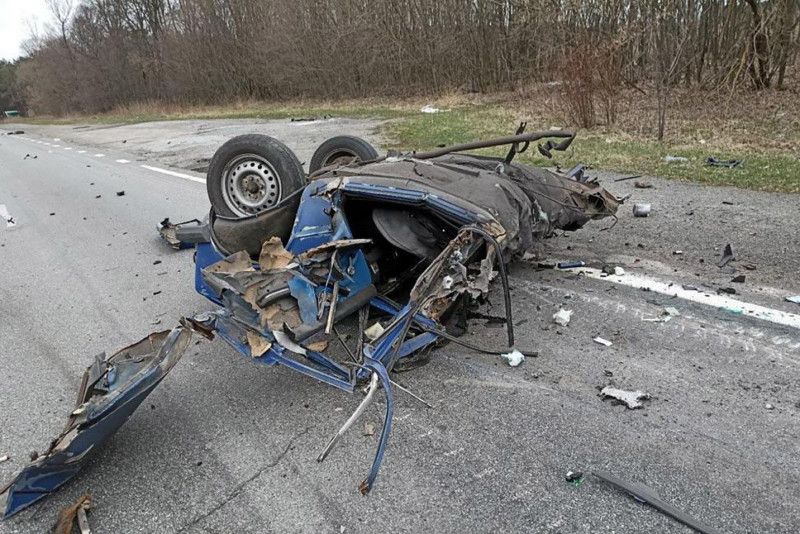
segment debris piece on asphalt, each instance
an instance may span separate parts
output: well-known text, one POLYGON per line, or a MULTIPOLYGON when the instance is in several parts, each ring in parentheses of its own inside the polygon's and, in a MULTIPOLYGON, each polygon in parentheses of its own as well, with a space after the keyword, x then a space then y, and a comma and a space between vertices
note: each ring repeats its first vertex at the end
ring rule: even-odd
POLYGON ((736 283, 745 283, 746 277, 744 274, 740 274, 731 279, 731 282, 736 283))
POLYGON ((670 321, 672 317, 679 316, 680 312, 676 308, 672 307, 665 307, 662 312, 658 317, 652 318, 646 318, 642 321, 649 322, 662 322, 664 323, 670 321))
POLYGON ((712 527, 706 525, 682 511, 673 505, 662 500, 655 491, 643 484, 625 481, 618 478, 604 471, 598 470, 593 470, 592 474, 604 481, 624 491, 633 497, 635 500, 646 503, 670 517, 702 534, 720 534, 718 530, 712 527))
POLYGON ((732 261, 736 259, 733 253, 731 245, 727 244, 725 247, 723 254, 717 265, 721 268, 727 265, 727 264, 732 261))
POLYGON ((14 227, 17 224, 14 218, 9 213, 7 208, 5 204, 0 204, 0 217, 5 220, 8 228, 14 227))
POLYGON ((95 196, 95 199, 99 199, 103 196, 99 194, 95 196))
POLYGON ((628 176, 619 178, 612 180, 615 182, 627 181, 628 180, 639 178, 642 176, 640 175, 630 175, 632 176, 628 176))
POLYGON ((615 267, 614 268, 614 272, 613 274, 617 276, 622 276, 625 274, 625 270, 621 267, 617 266, 615 267))
POLYGON ((634 188, 641 189, 650 189, 655 187, 651 184, 652 183, 646 182, 636 181, 635 183, 634 181, 634 188))
POLYGON ((371 422, 365 422, 364 425, 363 435, 366 436, 374 436, 376 431, 376 427, 375 423, 371 422))
POLYGON ((612 342, 603 338, 599 336, 593 337, 593 341, 599 344, 603 345, 607 347, 611 346, 614 344, 612 342))
POLYGON ((747 270, 753 271, 757 269, 756 265, 752 264, 746 264, 742 265, 742 267, 747 270))
POLYGON ((0 463, 2 463, 7 461, 11 458, 10 457, 9 455, 2 455, 4 456, 0 457, 0 463))
POLYGON ((671 254, 676 255, 683 255, 684 252, 681 250, 676 250, 671 254))
POLYGON ((552 316, 553 321, 558 325, 566 327, 569 323, 571 319, 571 316, 573 312, 572 310, 566 310, 562 308, 552 316))
POLYGON ((667 155, 663 158, 665 162, 670 163, 681 163, 688 162, 688 158, 680 156, 677 156, 667 155))
POLYGON ((737 292, 734 288, 730 287, 726 287, 724 288, 719 288, 717 289, 717 293, 732 294, 737 294, 737 292))
POLYGON ((566 261, 557 263, 557 268, 562 269, 568 269, 580 267, 585 267, 585 262, 578 260, 572 260, 570 261, 566 261))
POLYGON ((125 191, 123 190, 121 191, 117 191, 116 194, 117 196, 121 196, 120 197, 125 195, 125 191))
POLYGON ((523 354, 515 348, 512 352, 501 354, 502 357, 507 360, 509 366, 514 367, 519 366, 523 362, 525 358, 523 354))
POLYGON ((732 205, 730 206, 734 205, 734 202, 730 201, 722 201, 722 204, 725 205, 732 205))
POLYGON ((712 156, 711 156, 706 159, 706 165, 709 166, 727 168, 731 169, 742 165, 743 161, 734 159, 726 160, 722 160, 712 156))
POLYGON ((572 483, 577 486, 583 482, 583 473, 579 471, 571 471, 571 470, 566 473, 565 478, 566 481, 572 483))
POLYGON ((168 217, 160 222, 157 228, 159 234, 173 249, 178 250, 194 247, 197 243, 206 242, 208 238, 206 225, 197 219, 194 219, 177 223, 172 223, 168 217))
POLYGON ((634 217, 648 217, 651 211, 651 204, 643 203, 638 204, 634 204, 633 209, 633 213, 634 217))
POLYGON ((650 400, 651 396, 644 392, 638 390, 634 391, 628 391, 616 388, 610 386, 606 386, 599 392, 603 400, 610 398, 616 400, 623 404, 629 409, 636 409, 644 407, 642 401, 650 400))
POLYGON ((800 304, 800 295, 797 295, 793 296, 785 297, 785 300, 796 304, 800 304))
POLYGON ((81 533, 82 534, 90 533, 86 512, 92 509, 92 504, 91 495, 87 493, 83 495, 73 504, 64 508, 59 512, 56 524, 53 529, 54 534, 72 534, 76 522, 81 533))
POLYGON ((774 408, 774 406, 772 404, 768 403, 765 404, 765 409, 769 410, 773 410, 774 408))

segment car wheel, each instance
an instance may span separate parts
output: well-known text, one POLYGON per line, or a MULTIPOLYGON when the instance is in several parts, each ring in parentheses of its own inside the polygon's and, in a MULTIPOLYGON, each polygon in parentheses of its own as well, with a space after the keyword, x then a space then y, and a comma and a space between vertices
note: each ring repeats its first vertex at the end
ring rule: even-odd
POLYGON ((309 167, 309 173, 313 173, 321 168, 333 165, 339 164, 343 165, 356 160, 363 161, 368 161, 378 158, 378 153, 372 145, 363 139, 353 136, 337 136, 327 140, 321 144, 313 154, 309 167))
POLYGON ((287 146, 275 139, 264 135, 248 134, 235 137, 223 144, 216 152, 211 160, 207 175, 207 189, 210 202, 215 212, 220 215, 230 217, 245 217, 259 214, 275 206, 283 199, 306 184, 306 177, 301 164, 295 155, 287 146))

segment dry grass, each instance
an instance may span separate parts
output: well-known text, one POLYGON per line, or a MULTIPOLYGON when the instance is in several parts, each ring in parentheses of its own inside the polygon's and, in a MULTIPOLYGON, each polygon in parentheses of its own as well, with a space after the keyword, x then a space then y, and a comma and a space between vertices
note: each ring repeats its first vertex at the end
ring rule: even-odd
MULTIPOLYGON (((800 97, 795 91, 774 91, 703 92, 678 88, 674 91, 667 124, 667 136, 663 142, 655 141, 656 117, 655 102, 651 95, 632 89, 623 92, 615 125, 601 125, 580 131, 578 139, 567 153, 558 155, 555 161, 543 161, 533 150, 522 156, 523 160, 541 164, 569 166, 577 162, 587 163, 595 168, 630 173, 659 175, 671 178, 762 190, 800 193, 800 97), (703 164, 708 155, 724 159, 745 159, 744 167, 730 170, 712 168, 703 164), (664 163, 667 154, 687 157, 691 161, 682 164, 664 163)), ((235 118, 271 119, 330 116, 389 119, 383 130, 390 148, 421 149, 511 133, 519 121, 528 121, 529 130, 572 127, 560 102, 558 85, 539 84, 522 88, 514 92, 466 95, 453 93, 432 99, 420 98, 398 100, 370 99, 339 101, 297 101, 276 103, 248 101, 212 106, 191 106, 154 102, 126 106, 102 115, 27 119, 39 123, 128 123, 158 120, 235 118), (419 109, 429 103, 448 111, 436 114, 422 114, 419 109)))

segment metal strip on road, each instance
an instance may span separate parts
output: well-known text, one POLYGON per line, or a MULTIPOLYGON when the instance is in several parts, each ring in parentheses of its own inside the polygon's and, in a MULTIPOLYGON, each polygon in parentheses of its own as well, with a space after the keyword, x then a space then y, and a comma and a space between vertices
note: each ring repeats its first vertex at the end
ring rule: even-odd
POLYGON ((665 295, 677 297, 692 302, 703 304, 721 309, 733 314, 753 317, 773 323, 800 329, 800 315, 786 312, 742 301, 726 296, 703 291, 684 289, 680 283, 667 282, 641 274, 627 273, 620 275, 607 275, 599 269, 583 267, 571 269, 563 269, 561 270, 581 273, 590 278, 601 280, 639 289, 645 289, 665 295))
POLYGON ((206 184, 206 179, 198 177, 178 172, 160 168, 142 164, 141 167, 152 171, 157 172, 168 175, 181 178, 192 181, 206 184))

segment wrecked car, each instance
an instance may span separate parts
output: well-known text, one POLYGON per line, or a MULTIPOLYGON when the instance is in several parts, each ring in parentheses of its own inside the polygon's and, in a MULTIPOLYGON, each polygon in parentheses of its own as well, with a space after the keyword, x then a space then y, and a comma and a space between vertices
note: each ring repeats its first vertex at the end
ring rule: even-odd
POLYGON ((514 136, 421 152, 393 152, 381 157, 368 142, 345 135, 328 140, 316 151, 307 176, 295 154, 279 141, 262 135, 244 135, 229 140, 213 155, 206 182, 212 207, 206 221, 175 225, 165 219, 160 232, 173 248, 194 247, 195 289, 215 305, 212 310, 182 319, 173 330, 153 334, 111 356, 99 355, 84 374, 75 408, 61 434, 54 439, 49 448, 0 490, 5 518, 50 494, 76 474, 90 453, 120 427, 177 362, 194 332, 209 338, 220 337, 241 354, 264 366, 280 365, 346 392, 367 391, 361 403, 321 452, 317 461, 324 461, 338 440, 363 412, 379 390, 385 397, 386 410, 373 463, 358 489, 366 495, 374 484, 390 436, 394 409, 392 371, 408 362, 425 363, 418 356, 441 342, 453 342, 475 351, 510 356, 517 364, 532 351, 516 347, 506 265, 515 258, 535 252, 537 244, 558 229, 575 230, 591 220, 614 216, 621 201, 594 182, 584 179, 582 171, 565 175, 512 161, 534 141, 542 155, 569 148, 575 133, 562 131, 524 133, 522 126, 514 136), (484 300, 496 277, 503 285, 507 345, 484 348, 461 340, 454 325, 467 304, 484 300), (506 157, 467 154, 469 150, 509 145, 506 157), (357 333, 349 342, 340 329, 347 320, 357 333), (330 342, 342 345, 339 357, 326 349, 330 342))

